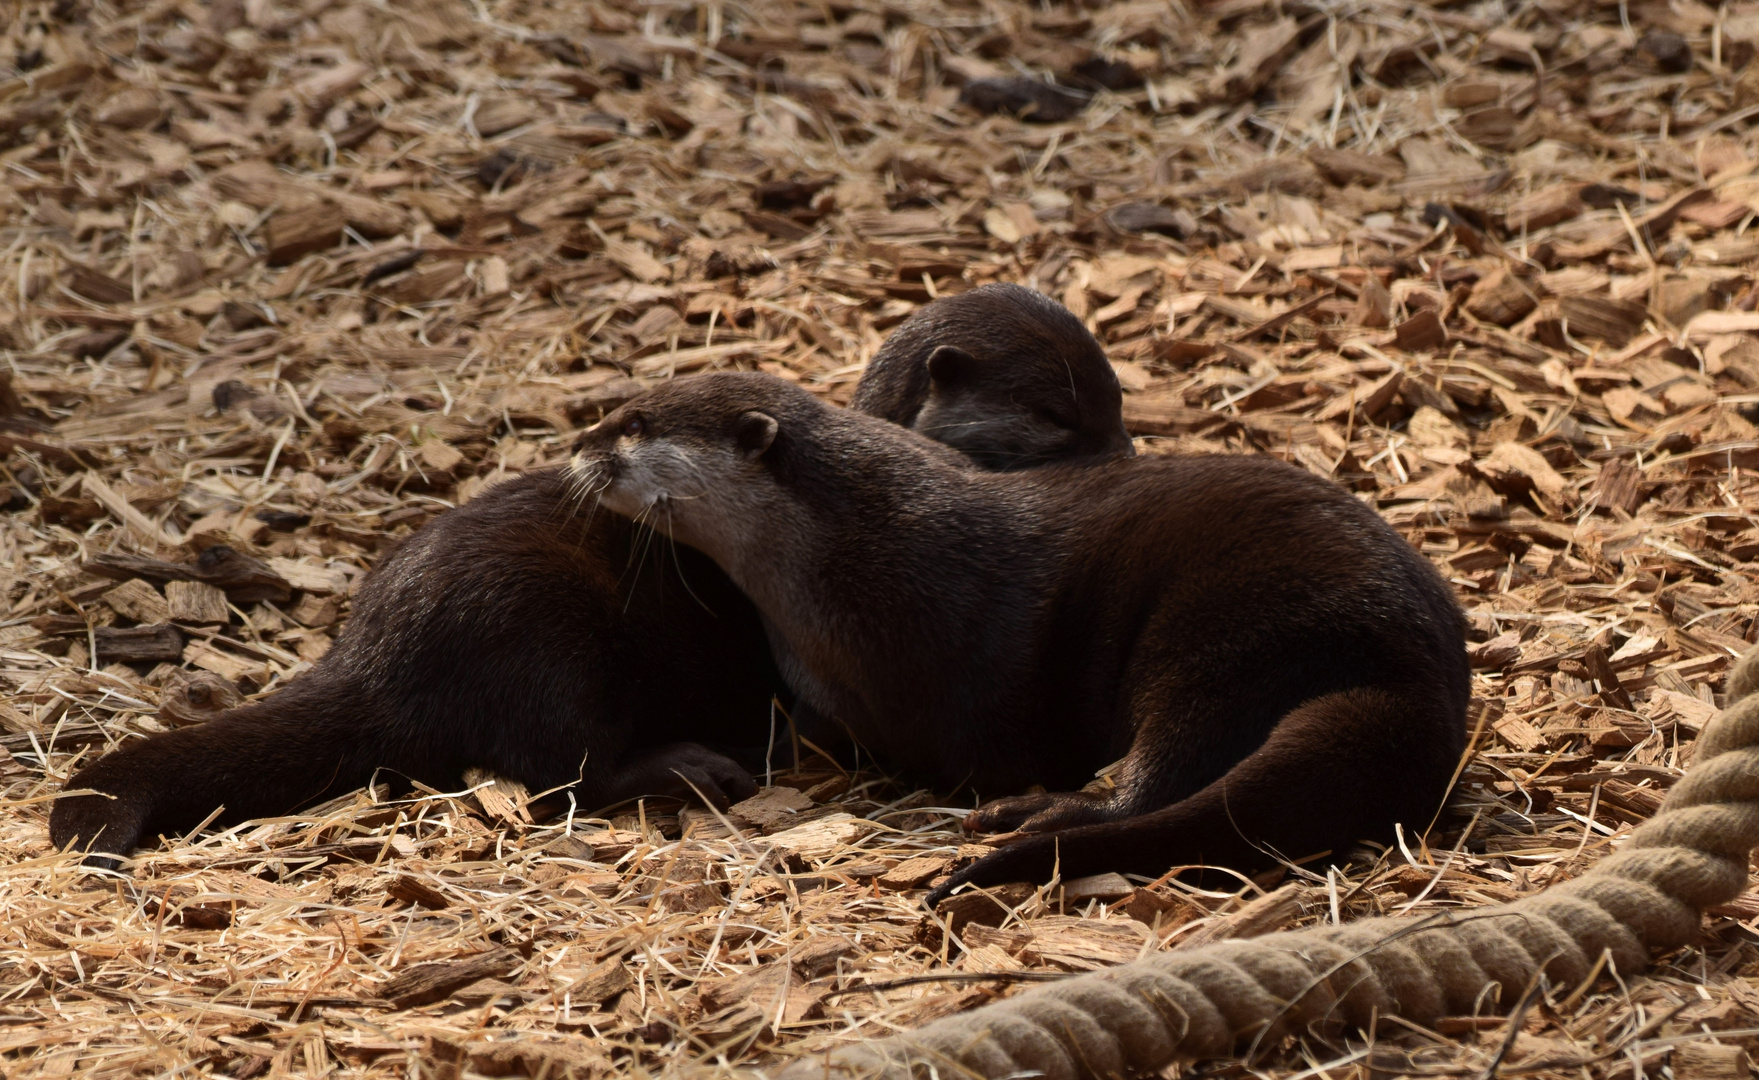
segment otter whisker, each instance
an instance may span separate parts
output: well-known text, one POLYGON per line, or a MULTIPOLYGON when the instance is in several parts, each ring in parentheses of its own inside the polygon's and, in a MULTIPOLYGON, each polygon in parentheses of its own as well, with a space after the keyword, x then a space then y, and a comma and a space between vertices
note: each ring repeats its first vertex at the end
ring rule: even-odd
POLYGON ((685 576, 683 562, 677 551, 677 543, 671 528, 671 509, 669 504, 666 509, 668 526, 666 539, 671 548, 673 560, 677 568, 679 580, 688 595, 706 612, 714 614, 713 610, 694 592, 685 576))
POLYGON ((635 588, 639 580, 641 570, 652 542, 655 530, 647 520, 650 514, 659 504, 663 495, 646 504, 632 520, 640 534, 640 544, 631 554, 626 571, 633 569, 634 575, 628 579, 628 589, 624 609, 626 613, 633 600, 635 588))
MULTIPOLYGON (((559 505, 556 510, 566 511, 564 520, 572 520, 578 516, 581 508, 589 497, 595 498, 594 507, 595 511, 604 491, 611 485, 611 479, 608 473, 600 472, 586 477, 570 469, 571 474, 568 488, 571 498, 567 503, 559 505)), ((588 527, 592 516, 588 516, 588 527)))

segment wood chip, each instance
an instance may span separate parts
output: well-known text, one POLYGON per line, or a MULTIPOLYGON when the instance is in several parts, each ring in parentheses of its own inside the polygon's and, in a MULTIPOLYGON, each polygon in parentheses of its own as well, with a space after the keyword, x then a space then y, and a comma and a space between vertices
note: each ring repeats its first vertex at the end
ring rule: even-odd
POLYGON ((399 874, 387 887, 387 893, 394 898, 410 904, 433 910, 443 910, 449 907, 450 903, 444 895, 421 880, 409 874, 399 874))
POLYGON ((166 597, 151 585, 141 579, 132 579, 104 593, 102 600, 119 615, 143 624, 161 624, 171 621, 171 609, 166 597))
POLYGON ((165 587, 168 620, 193 625, 218 625, 228 622, 231 614, 225 591, 213 585, 197 581, 168 581, 165 587))
POLYGON ((468 959, 421 964, 399 973, 379 989, 379 995, 390 1002, 395 1009, 407 1009, 437 1001, 479 979, 506 975, 518 967, 521 961, 517 951, 502 948, 493 950, 468 959))
POLYGON ((879 878, 877 883, 881 888, 894 891, 908 890, 920 887, 937 875, 946 871, 950 861, 944 857, 921 856, 898 863, 879 878))

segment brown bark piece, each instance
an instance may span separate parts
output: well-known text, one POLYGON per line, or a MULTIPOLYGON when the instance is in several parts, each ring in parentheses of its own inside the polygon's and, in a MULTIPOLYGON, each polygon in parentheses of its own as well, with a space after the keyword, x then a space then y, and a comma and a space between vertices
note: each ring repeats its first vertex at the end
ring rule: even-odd
POLYGON ((1125 398, 1122 412, 1126 429, 1134 435, 1167 437, 1183 434, 1194 434, 1228 426, 1237 422, 1225 414, 1196 408, 1149 396, 1130 395, 1125 398))
POLYGON ((190 724, 204 722, 224 711, 242 704, 243 699, 231 682, 210 671, 200 670, 192 672, 175 672, 161 692, 158 717, 174 724, 190 724))
POLYGON ((766 834, 789 828, 800 823, 800 814, 813 806, 811 799, 798 789, 777 785, 730 807, 727 815, 736 823, 744 823, 766 834))
POLYGON ((1497 444, 1490 455, 1476 466, 1496 490, 1512 495, 1527 487, 1535 491, 1551 506, 1564 505, 1569 485, 1542 454, 1525 444, 1505 441, 1497 444))
POLYGON ((406 227, 409 219, 404 210, 383 200, 330 187, 284 173, 264 160, 247 160, 228 167, 215 174, 213 182, 218 193, 260 210, 275 208, 281 211, 305 208, 314 205, 331 204, 333 217, 339 213, 342 222, 369 237, 395 236, 406 227))
POLYGON ((222 589, 204 582, 192 581, 171 581, 166 583, 165 594, 168 601, 168 621, 197 625, 215 625, 229 622, 230 616, 226 594, 222 589))
POLYGON ((1676 327, 1684 327, 1697 315, 1709 307, 1711 290, 1709 281, 1705 279, 1680 276, 1670 276, 1657 284, 1654 293, 1654 310, 1663 320, 1676 327))
POLYGON ((386 889, 388 895, 409 904, 433 910, 443 910, 450 906, 449 900, 441 893, 414 876, 407 874, 399 874, 386 889))
POLYGON ((1593 680, 1602 699, 1607 705, 1622 710, 1631 711, 1635 708, 1630 693, 1626 690, 1612 667, 1607 652, 1600 644, 1592 644, 1585 650, 1582 660, 1582 665, 1593 680))
POLYGON ((1299 40, 1299 25, 1293 18, 1283 17, 1266 27, 1262 27, 1244 40, 1235 64, 1218 76, 1221 92, 1237 99, 1249 97, 1259 91, 1277 72, 1292 53, 1299 40))
POLYGON ((129 129, 149 127, 157 123, 164 115, 164 105, 156 93, 144 87, 127 87, 113 94, 94 112, 93 117, 97 122, 106 126, 129 129))
POLYGON ((1633 301, 1624 301, 1598 296, 1568 296, 1559 300, 1559 313, 1571 337, 1597 339, 1616 347, 1625 345, 1642 327, 1647 317, 1647 307, 1633 301))
POLYGON ((1546 185, 1538 188, 1510 204, 1503 217, 1507 230, 1516 235, 1545 228, 1579 216, 1586 208, 1579 196, 1579 185, 1546 185))
POLYGON ((1307 152, 1308 158, 1326 179, 1332 183, 1341 186, 1357 183, 1370 185, 1395 183, 1405 178, 1407 168, 1402 161, 1391 156, 1365 153, 1353 150, 1316 147, 1307 152))
POLYGON ((1648 394, 1626 387, 1621 386, 1604 391, 1602 400, 1609 413, 1619 422, 1646 432, 1650 425, 1664 417, 1667 412, 1667 406, 1648 394))
MULTIPOLYGON (((946 921, 947 928, 957 935, 967 924, 978 923, 988 926, 997 926, 1016 907, 1032 896, 1036 888, 1024 883, 1016 883, 994 887, 987 890, 960 893, 943 900, 934 913, 946 921)), ((925 918, 925 922, 932 925, 934 920, 925 918)))
POLYGON ((1408 351, 1432 351, 1445 345, 1449 337, 1437 310, 1426 307, 1395 327, 1396 344, 1399 348, 1408 351))
POLYGON ((1753 1072, 1746 1048, 1737 1045, 1698 1041, 1682 1043, 1671 1052, 1671 1065, 1675 1076, 1695 1080, 1747 1080, 1753 1072))
POLYGON ((68 289, 97 303, 111 305, 127 303, 133 301, 133 290, 127 285, 93 268, 76 263, 68 267, 68 289))
POLYGON ((1025 946, 1031 942, 1034 936, 1032 930, 1022 925, 1001 929, 975 923, 967 925, 962 933, 967 945, 972 948, 993 947, 1010 956, 1017 956, 1025 946))
POLYGON ((1476 283, 1465 304, 1467 312, 1483 321, 1506 327, 1517 322, 1532 312, 1538 306, 1538 299, 1528 287, 1505 267, 1500 265, 1476 283))
POLYGON ((633 985, 633 979, 626 965, 620 960, 613 958, 587 969, 571 982, 567 991, 576 1005, 598 1005, 633 985))
POLYGON ((1503 106, 1493 106, 1472 111, 1456 122, 1455 128, 1462 137, 1475 144, 1493 150, 1510 150, 1516 141, 1519 129, 1519 117, 1515 111, 1503 106))
POLYGON ((1517 716, 1506 716, 1492 723, 1491 727, 1504 741, 1524 752, 1535 752, 1546 744, 1545 738, 1531 723, 1517 716))
POLYGON ((1468 655, 1473 667, 1480 670, 1502 670, 1518 662, 1521 656, 1520 634, 1510 630, 1483 642, 1468 646, 1468 655))
POLYGON ((500 948, 468 959, 421 964, 401 972, 381 988, 380 995, 398 1009, 406 1009, 437 1001, 479 979, 504 976, 512 972, 520 963, 519 953, 510 948, 500 948))
POLYGON ((1624 459, 1614 459, 1603 464, 1589 497, 1595 507, 1621 511, 1627 515, 1633 514, 1642 500, 1641 471, 1624 459))
POLYGON ((899 863, 876 880, 880 888, 892 891, 901 891, 918 888, 946 869, 949 861, 945 856, 918 856, 899 863))
POLYGON ((141 624, 161 624, 171 621, 170 608, 166 600, 154 587, 142 579, 131 579, 106 592, 102 599, 117 614, 141 624))
POLYGON ((1371 273, 1365 277, 1359 291, 1357 304, 1351 317, 1351 321, 1362 326, 1372 328, 1383 328, 1390 325, 1393 312, 1393 301, 1390 293, 1376 275, 1371 273))
MULTIPOLYGON (((469 1065, 469 1072, 456 1065, 450 1075, 582 1077, 610 1075, 613 1071, 610 1058, 589 1037, 556 1035, 535 1032, 520 1032, 509 1034, 492 1042, 471 1044, 456 1049, 469 1065)), ((435 1039, 436 1047, 444 1040, 435 1039)), ((433 1074, 444 1075, 437 1068, 433 1074)), ((437 1054, 431 1057, 441 1060, 437 1054)))
POLYGON ((291 586, 259 560, 224 545, 216 545, 203 551, 194 564, 175 563, 117 552, 99 554, 84 564, 84 569, 101 576, 121 580, 137 577, 160 581, 203 581, 223 589, 234 602, 266 600, 284 603, 292 594, 291 586))
POLYGON ((344 223, 335 208, 319 201, 306 206, 277 212, 268 219, 264 233, 268 262, 274 266, 285 266, 297 261, 306 255, 334 247, 340 242, 344 223))
POLYGON ((319 629, 334 625, 340 618, 340 605, 334 597, 319 596, 307 592, 288 612, 289 616, 301 625, 310 628, 319 629))
POLYGON ((1092 900, 1099 900, 1108 902, 1126 898, 1134 893, 1136 887, 1121 875, 1114 873, 1103 873, 1064 882, 1058 891, 1059 897, 1066 908, 1077 906, 1092 900))
POLYGON ((168 625, 125 628, 104 627, 93 630, 98 662, 103 663, 132 663, 181 660, 183 648, 183 637, 180 631, 168 625))

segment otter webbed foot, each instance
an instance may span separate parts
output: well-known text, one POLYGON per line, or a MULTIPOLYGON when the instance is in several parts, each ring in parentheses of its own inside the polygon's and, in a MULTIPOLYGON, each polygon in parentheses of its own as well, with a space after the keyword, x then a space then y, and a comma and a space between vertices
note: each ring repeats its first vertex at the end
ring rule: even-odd
POLYGON ((1027 881, 1037 885, 1049 880, 1058 865, 1059 845, 1055 836, 1038 836, 1023 839, 999 850, 954 873, 948 880, 929 892, 924 899, 925 906, 931 911, 958 887, 968 884, 983 888, 1010 882, 1027 881))

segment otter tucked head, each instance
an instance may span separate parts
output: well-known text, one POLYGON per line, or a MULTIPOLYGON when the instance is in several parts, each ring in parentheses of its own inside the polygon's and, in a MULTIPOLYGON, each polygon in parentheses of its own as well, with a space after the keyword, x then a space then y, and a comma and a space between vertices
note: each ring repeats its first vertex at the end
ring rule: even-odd
POLYGON ((740 520, 783 512, 775 485, 766 482, 788 441, 783 425, 795 432, 815 421, 832 423, 836 412, 803 390, 773 376, 747 373, 719 373, 678 379, 661 385, 617 408, 579 436, 569 469, 586 495, 617 514, 645 521, 680 540, 716 556, 716 538, 736 534, 740 520))
POLYGON ((1067 309, 1037 292, 1011 284, 994 284, 935 301, 907 320, 886 342, 865 372, 850 407, 913 429, 960 450, 987 469, 1008 470, 1095 456, 1130 455, 1134 450, 1121 418, 1121 387, 1098 342, 1067 309))

